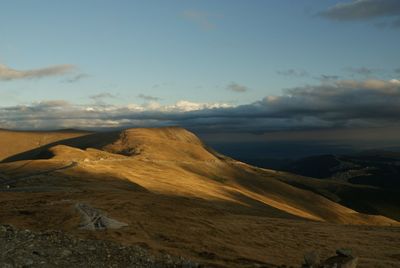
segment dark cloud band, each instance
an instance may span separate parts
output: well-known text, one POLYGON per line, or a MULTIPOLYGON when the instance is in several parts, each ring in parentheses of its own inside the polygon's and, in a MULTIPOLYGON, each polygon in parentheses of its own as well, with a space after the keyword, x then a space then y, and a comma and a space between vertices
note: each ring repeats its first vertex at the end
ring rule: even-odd
POLYGON ((125 106, 101 105, 86 105, 80 106, 71 104, 64 101, 48 101, 25 105, 0 108, 0 126, 4 128, 17 128, 21 129, 38 128, 83 128, 90 129, 177 125, 195 130, 199 132, 217 132, 260 133, 274 131, 297 130, 364 127, 387 127, 400 125, 400 80, 367 80, 363 81, 347 80, 339 80, 319 85, 287 89, 282 96, 268 96, 263 99, 247 105, 232 106, 221 104, 201 104, 182 101, 174 105, 164 106, 160 105, 156 106, 134 105, 125 106))

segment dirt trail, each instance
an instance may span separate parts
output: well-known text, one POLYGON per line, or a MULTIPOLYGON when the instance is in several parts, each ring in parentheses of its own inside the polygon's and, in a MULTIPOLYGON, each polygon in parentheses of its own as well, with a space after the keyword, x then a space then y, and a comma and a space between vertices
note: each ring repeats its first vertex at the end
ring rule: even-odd
POLYGON ((25 180, 27 180, 33 176, 46 175, 50 173, 67 169, 75 167, 79 164, 77 163, 79 162, 73 161, 69 164, 58 168, 55 168, 48 170, 32 173, 24 175, 16 176, 12 178, 11 179, 0 174, 0 183, 4 185, 8 185, 12 184, 25 180))

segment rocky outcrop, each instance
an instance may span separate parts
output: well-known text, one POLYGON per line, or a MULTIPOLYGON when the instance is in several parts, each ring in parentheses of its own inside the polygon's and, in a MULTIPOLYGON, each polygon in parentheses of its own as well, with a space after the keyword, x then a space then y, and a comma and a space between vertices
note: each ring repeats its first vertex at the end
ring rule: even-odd
POLYGON ((358 257, 353 256, 351 249, 338 249, 335 256, 330 257, 322 261, 321 260, 318 252, 314 251, 308 253, 304 255, 304 264, 301 266, 304 268, 356 268, 358 263, 358 257))
POLYGON ((85 240, 70 236, 58 231, 35 232, 28 230, 20 230, 8 225, 0 225, 0 267, 4 268, 31 267, 83 267, 105 267, 150 268, 179 267, 195 268, 200 266, 198 263, 179 257, 172 256, 166 253, 155 256, 142 247, 136 246, 125 246, 108 241, 94 240, 85 240))
POLYGON ((103 212, 88 205, 83 203, 77 203, 76 208, 80 213, 82 218, 80 226, 81 229, 94 230, 117 229, 129 225, 127 224, 108 217, 103 212))

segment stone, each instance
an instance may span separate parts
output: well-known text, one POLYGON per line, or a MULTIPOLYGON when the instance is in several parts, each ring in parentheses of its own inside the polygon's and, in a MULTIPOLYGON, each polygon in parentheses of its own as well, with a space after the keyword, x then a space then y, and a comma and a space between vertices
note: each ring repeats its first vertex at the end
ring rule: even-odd
POLYGON ((62 250, 61 255, 63 257, 67 257, 71 255, 73 253, 69 250, 67 249, 63 249, 65 250, 62 250))
POLYGON ((34 263, 35 262, 31 259, 25 259, 23 262, 25 266, 32 266, 34 263))
POLYGON ((170 255, 153 255, 144 248, 137 246, 123 246, 110 241, 82 239, 68 235, 60 231, 50 231, 40 232, 16 229, 14 227, 0 224, 0 246, 1 250, 8 249, 0 254, 0 268, 33 267, 172 267, 176 267, 195 268, 200 266, 196 263, 181 257, 170 255))
POLYGON ((126 226, 129 224, 124 223, 108 217, 101 211, 86 204, 81 203, 77 203, 75 206, 78 211, 81 215, 81 222, 80 227, 81 229, 92 230, 118 229, 126 226))
POLYGON ((347 249, 341 248, 342 249, 338 249, 337 248, 336 253, 338 256, 343 256, 348 257, 352 256, 352 251, 351 249, 347 249))
POLYGON ((342 248, 336 250, 336 255, 328 258, 322 261, 321 260, 317 251, 308 252, 304 256, 304 262, 302 266, 304 268, 356 268, 358 263, 358 257, 353 257, 351 249, 346 249, 342 248))
POLYGON ((318 267, 318 266, 320 263, 320 257, 318 252, 314 251, 310 252, 309 252, 304 255, 304 264, 309 267, 318 267))
POLYGON ((333 256, 335 257, 331 257, 324 261, 321 265, 321 267, 328 268, 356 268, 358 263, 358 257, 347 256, 333 256))

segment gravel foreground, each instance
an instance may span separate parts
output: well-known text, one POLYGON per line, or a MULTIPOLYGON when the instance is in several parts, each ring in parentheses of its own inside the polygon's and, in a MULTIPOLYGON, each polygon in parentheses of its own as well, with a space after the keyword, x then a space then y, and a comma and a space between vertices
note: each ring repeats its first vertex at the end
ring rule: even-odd
POLYGON ((184 268, 205 267, 199 264, 183 258, 171 256, 167 254, 161 255, 156 257, 151 255, 147 250, 137 246, 123 246, 109 241, 91 240, 84 240, 68 236, 59 231, 49 231, 38 233, 27 230, 18 230, 8 225, 0 225, 0 267, 4 268, 31 267, 139 267, 186 267, 184 268))

